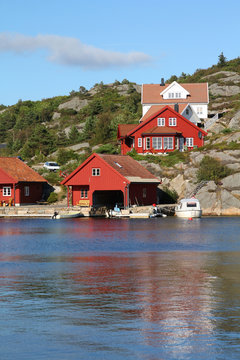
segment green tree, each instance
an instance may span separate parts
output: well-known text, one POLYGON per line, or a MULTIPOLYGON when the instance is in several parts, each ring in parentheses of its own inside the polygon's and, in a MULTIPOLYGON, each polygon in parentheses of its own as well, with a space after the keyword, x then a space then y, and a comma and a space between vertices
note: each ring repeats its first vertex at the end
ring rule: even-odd
POLYGON ((222 51, 221 53, 218 57, 219 61, 218 59, 218 64, 217 65, 222 67, 222 66, 226 65, 226 62, 227 60, 222 51))
POLYGON ((68 133, 68 137, 70 144, 75 144, 79 141, 80 137, 80 136, 79 132, 75 125, 73 125, 70 130, 69 135, 68 133))

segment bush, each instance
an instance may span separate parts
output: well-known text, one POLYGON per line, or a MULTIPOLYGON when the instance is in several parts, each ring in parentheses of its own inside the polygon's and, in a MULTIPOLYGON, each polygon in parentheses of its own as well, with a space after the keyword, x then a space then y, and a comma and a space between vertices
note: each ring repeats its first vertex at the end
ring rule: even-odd
POLYGON ((168 186, 163 186, 163 189, 162 190, 167 194, 168 198, 167 200, 168 200, 167 202, 177 203, 179 196, 177 192, 175 191, 177 190, 172 190, 167 187, 168 186))
POLYGON ((223 165, 217 160, 209 156, 205 156, 200 163, 200 165, 197 174, 197 178, 199 182, 202 181, 208 181, 212 180, 216 182, 232 173, 232 170, 223 165))
POLYGON ((56 193, 52 192, 51 192, 47 200, 48 203, 53 203, 57 201, 58 199, 58 195, 56 193))

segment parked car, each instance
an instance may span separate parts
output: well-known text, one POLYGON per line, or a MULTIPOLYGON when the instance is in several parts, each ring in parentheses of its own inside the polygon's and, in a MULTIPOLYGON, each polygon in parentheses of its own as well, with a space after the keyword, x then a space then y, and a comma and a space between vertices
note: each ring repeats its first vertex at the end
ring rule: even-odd
POLYGON ((60 166, 55 162, 45 162, 43 166, 45 168, 49 170, 50 171, 55 171, 60 169, 60 166))

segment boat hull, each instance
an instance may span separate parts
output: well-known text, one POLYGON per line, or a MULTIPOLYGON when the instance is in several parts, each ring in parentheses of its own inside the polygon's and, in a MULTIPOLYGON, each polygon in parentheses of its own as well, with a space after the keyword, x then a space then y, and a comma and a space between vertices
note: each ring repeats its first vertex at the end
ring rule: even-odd
POLYGON ((176 210, 175 213, 177 217, 184 218, 200 218, 202 215, 202 210, 176 210))

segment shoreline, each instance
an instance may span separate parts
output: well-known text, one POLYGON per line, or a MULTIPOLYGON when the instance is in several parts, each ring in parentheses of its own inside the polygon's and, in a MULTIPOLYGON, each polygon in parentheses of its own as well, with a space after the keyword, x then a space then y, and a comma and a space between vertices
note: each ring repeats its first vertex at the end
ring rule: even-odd
MULTIPOLYGON (((26 205, 28 206, 10 207, 0 207, 0 218, 53 218, 55 213, 62 215, 69 215, 73 212, 79 212, 81 217, 104 217, 103 213, 96 214, 91 212, 92 208, 90 207, 70 207, 58 205, 26 205)), ((240 209, 236 208, 229 208, 225 209, 202 209, 202 217, 215 217, 228 216, 226 217, 235 216, 240 216, 240 209)), ((131 211, 135 213, 147 212, 151 212, 153 206, 144 206, 132 207, 131 211)), ((161 204, 157 205, 159 209, 171 212, 175 208, 176 204, 161 204)), ((167 216, 174 216, 173 212, 172 214, 167 216)))

